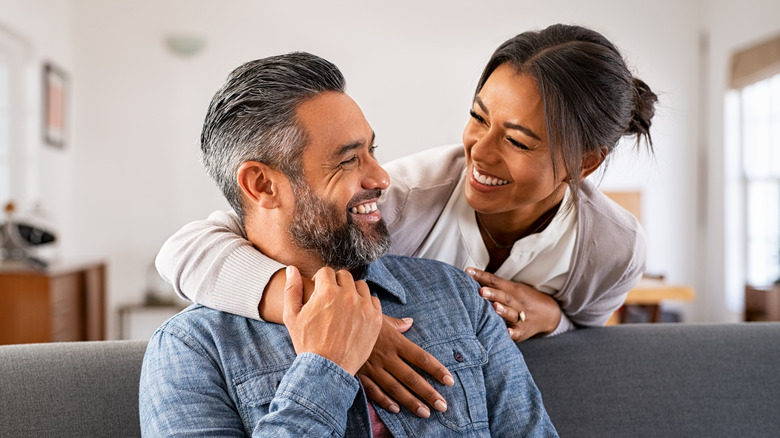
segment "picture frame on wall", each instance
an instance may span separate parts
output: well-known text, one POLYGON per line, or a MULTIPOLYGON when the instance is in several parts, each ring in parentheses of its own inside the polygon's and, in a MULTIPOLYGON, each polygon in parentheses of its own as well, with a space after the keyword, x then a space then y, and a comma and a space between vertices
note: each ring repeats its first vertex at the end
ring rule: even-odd
POLYGON ((62 147, 65 145, 66 135, 67 110, 66 106, 68 95, 68 79, 66 73, 61 69, 50 63, 45 63, 43 67, 43 138, 46 144, 57 147, 62 147))

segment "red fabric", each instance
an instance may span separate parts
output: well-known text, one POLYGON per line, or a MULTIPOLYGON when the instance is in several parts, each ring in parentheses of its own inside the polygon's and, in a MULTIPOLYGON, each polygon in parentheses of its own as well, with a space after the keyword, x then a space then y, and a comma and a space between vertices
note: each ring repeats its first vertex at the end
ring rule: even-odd
POLYGON ((372 434, 374 438, 392 438, 392 434, 378 415, 375 410, 372 404, 368 403, 369 414, 371 423, 372 430, 372 434))

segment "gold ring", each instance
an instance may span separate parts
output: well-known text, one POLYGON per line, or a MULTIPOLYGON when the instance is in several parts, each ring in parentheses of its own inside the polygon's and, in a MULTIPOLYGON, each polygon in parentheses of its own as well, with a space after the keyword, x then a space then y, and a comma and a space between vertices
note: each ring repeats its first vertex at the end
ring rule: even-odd
POLYGON ((520 311, 518 314, 518 318, 519 322, 525 322, 526 318, 526 315, 524 311, 520 311))

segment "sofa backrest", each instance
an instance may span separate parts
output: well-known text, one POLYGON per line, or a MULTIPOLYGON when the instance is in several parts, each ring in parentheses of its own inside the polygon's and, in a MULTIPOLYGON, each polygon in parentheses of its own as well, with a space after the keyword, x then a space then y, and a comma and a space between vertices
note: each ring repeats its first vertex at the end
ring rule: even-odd
MULTIPOLYGON (((740 324, 639 324, 579 330, 551 338, 529 340, 519 345, 540 390, 551 419, 562 437, 653 437, 780 436, 780 323, 744 323, 740 324)), ((92 342, 0 346, 0 437, 52 436, 65 437, 140 437, 138 413, 138 384, 146 341, 102 341, 92 342)))
POLYGON ((611 327, 578 330, 554 338, 529 340, 520 344, 530 371, 541 391, 546 408, 561 437, 780 437, 780 323, 740 323, 736 324, 630 324, 611 327))
POLYGON ((146 341, 100 341, 86 342, 35 344, 0 346, 0 437, 43 437, 47 436, 68 437, 140 437, 138 409, 138 391, 141 365, 146 346, 146 341))

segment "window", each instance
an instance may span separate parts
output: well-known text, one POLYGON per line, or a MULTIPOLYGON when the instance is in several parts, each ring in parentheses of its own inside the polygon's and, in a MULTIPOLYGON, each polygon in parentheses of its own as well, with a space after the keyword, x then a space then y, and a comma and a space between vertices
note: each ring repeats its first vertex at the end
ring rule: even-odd
POLYGON ((760 286, 770 284, 780 279, 780 73, 745 87, 740 91, 741 125, 742 173, 744 182, 746 258, 746 275, 748 284, 760 286))
POLYGON ((735 311, 740 311, 744 303, 744 285, 764 287, 780 280, 780 34, 734 53, 731 60, 730 90, 725 97, 724 117, 725 175, 724 198, 726 202, 726 240, 727 306, 735 311))
POLYGON ((11 161, 12 155, 11 147, 10 96, 11 92, 10 73, 10 64, 6 56, 0 52, 0 202, 5 203, 11 198, 11 182, 12 176, 11 161))
MULTIPOLYGON (((29 201, 30 196, 28 180, 35 161, 31 159, 32 148, 25 133, 29 118, 29 105, 25 105, 26 85, 26 76, 29 48, 24 40, 0 27, 0 209, 8 202, 12 200, 19 206, 29 201)), ((4 216, 0 210, 0 221, 4 221, 4 216)))

